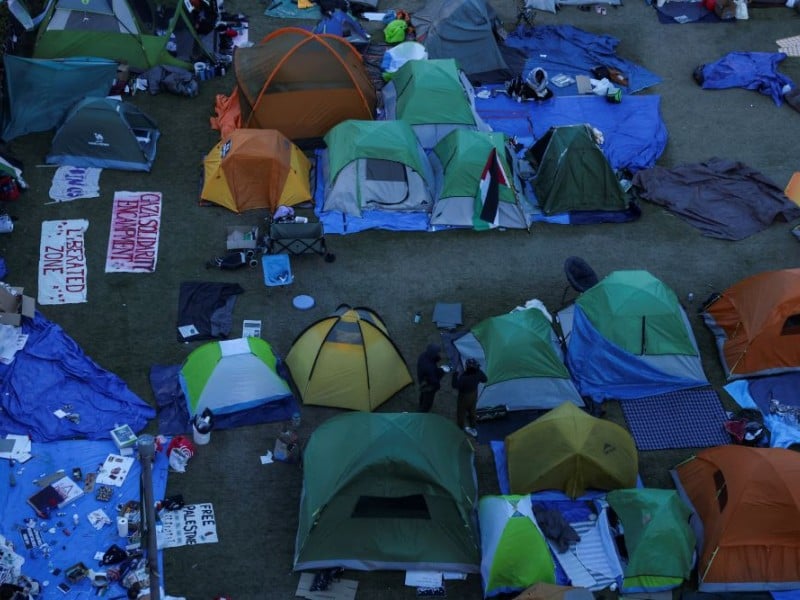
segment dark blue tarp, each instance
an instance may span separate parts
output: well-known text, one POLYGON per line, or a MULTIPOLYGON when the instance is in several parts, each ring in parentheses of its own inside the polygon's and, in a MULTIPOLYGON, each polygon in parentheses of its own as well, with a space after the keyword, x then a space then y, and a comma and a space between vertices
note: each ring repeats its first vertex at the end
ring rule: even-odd
POLYGON ((0 367, 0 433, 26 434, 35 442, 39 442, 73 438, 110 439, 109 431, 119 424, 127 423, 135 432, 140 432, 155 415, 155 410, 130 390, 122 379, 97 365, 61 327, 51 322, 37 312, 34 319, 23 319, 22 332, 29 336, 25 347, 17 353, 12 363, 0 367), (53 413, 59 409, 78 416, 73 420, 57 417, 53 413))
POLYGON ((702 89, 722 89, 738 87, 757 91, 772 98, 776 105, 780 106, 783 101, 783 88, 787 85, 794 87, 792 80, 778 71, 778 65, 788 56, 783 53, 751 52, 732 52, 713 63, 705 64, 700 67, 702 78, 702 89))
MULTIPOLYGON (((641 66, 617 56, 616 51, 619 40, 611 36, 593 34, 569 25, 550 25, 531 28, 519 28, 509 36, 505 42, 507 46, 525 50, 529 57, 525 64, 525 73, 538 66, 546 70, 550 78, 562 73, 574 78, 578 75, 590 75, 592 69, 602 66, 618 69, 628 80, 628 86, 620 86, 627 95, 660 83, 663 79, 641 66)), ((560 88, 551 83, 550 88, 556 95, 574 95, 578 93, 576 83, 560 88)))

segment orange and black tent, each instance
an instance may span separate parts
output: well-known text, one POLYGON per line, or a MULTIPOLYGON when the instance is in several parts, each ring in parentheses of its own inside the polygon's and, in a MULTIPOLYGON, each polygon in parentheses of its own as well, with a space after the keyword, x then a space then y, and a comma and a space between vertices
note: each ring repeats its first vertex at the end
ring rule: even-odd
POLYGON ((723 366, 729 379, 733 379, 800 370, 800 269, 796 268, 761 273, 740 281, 723 292, 707 306, 703 314, 705 322, 716 336, 723 366))
POLYGON ((311 199, 310 184, 310 162, 298 147, 276 130, 256 129, 238 129, 233 131, 213 148, 204 161, 204 182, 201 199, 221 205, 235 212, 268 207, 272 213, 280 205, 291 206, 311 199))
POLYGON ((759 448, 731 445, 707 449, 677 467, 672 473, 682 495, 689 500, 702 524, 702 537, 698 535, 700 542, 698 568, 699 591, 705 592, 760 591, 799 589, 800 585, 800 452, 780 448, 759 448))
POLYGON ((328 34, 316 34, 294 27, 280 28, 267 36, 258 44, 248 48, 237 48, 233 63, 237 84, 231 97, 217 96, 216 117, 212 119, 212 127, 222 130, 223 136, 235 127, 276 129, 297 143, 303 144, 319 140, 335 125, 347 119, 369 120, 374 118, 377 94, 358 51, 342 37, 328 34))

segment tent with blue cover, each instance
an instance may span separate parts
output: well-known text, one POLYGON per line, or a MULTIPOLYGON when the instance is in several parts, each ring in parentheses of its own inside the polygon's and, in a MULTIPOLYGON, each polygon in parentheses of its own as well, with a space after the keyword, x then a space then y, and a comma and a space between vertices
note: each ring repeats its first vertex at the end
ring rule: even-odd
POLYGON ((626 400, 708 385, 697 344, 688 319, 674 292, 665 284, 645 270, 626 270, 614 272, 580 295, 574 304, 559 312, 559 319, 567 345, 567 364, 581 394, 599 402, 611 399, 626 400))
POLYGON ((259 423, 275 420, 269 416, 288 404, 294 404, 294 399, 288 384, 278 372, 278 359, 267 341, 256 337, 243 338, 209 342, 195 349, 187 358, 179 372, 179 381, 185 396, 190 418, 209 409, 214 415, 214 426, 220 428, 259 423))

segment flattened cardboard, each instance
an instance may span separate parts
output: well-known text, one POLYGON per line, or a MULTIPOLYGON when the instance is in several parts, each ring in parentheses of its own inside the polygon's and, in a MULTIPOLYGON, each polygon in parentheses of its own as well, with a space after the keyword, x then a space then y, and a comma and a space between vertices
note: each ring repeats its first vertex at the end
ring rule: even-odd
POLYGON ((10 292, 0 285, 0 324, 4 324, 16 327, 20 325, 23 316, 33 318, 35 314, 35 302, 34 298, 24 295, 22 287, 12 287, 10 292))

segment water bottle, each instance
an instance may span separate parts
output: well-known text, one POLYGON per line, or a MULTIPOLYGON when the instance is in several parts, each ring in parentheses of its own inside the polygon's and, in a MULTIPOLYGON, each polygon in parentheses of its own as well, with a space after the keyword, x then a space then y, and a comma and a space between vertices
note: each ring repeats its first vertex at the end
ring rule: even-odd
POLYGON ((687 302, 688 304, 692 304, 694 300, 694 294, 693 292, 689 292, 687 295, 687 302))
POLYGON ((292 428, 296 429, 297 428, 301 425, 301 417, 299 412, 294 412, 292 415, 291 420, 291 424, 292 428))

